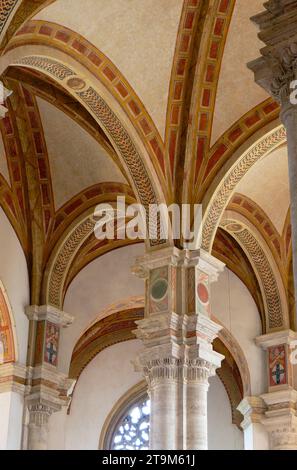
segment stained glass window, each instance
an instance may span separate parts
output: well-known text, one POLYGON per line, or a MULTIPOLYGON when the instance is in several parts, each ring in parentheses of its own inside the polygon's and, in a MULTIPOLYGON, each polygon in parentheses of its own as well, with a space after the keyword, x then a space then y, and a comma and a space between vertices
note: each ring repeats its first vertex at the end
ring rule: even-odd
POLYGON ((146 398, 142 398, 141 400, 131 406, 126 414, 118 424, 112 438, 112 450, 148 450, 149 446, 150 410, 150 400, 146 398))

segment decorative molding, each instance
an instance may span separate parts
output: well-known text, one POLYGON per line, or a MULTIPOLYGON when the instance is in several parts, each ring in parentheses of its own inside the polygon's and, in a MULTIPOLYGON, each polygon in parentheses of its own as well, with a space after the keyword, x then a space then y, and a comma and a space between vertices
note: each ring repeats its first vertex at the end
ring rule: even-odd
POLYGON ((286 141, 286 133, 283 126, 279 126, 278 128, 267 135, 241 155, 241 156, 231 168, 224 176, 214 192, 205 212, 203 221, 202 240, 202 246, 205 251, 211 251, 215 235, 221 219, 237 185, 253 165, 263 157, 286 141))
POLYGON ((267 408, 262 398, 260 397, 246 396, 241 402, 238 406, 238 411, 243 415, 244 419, 241 425, 242 429, 245 430, 252 424, 261 423, 264 417, 265 412, 267 408))
POLYGON ((63 327, 67 327, 71 325, 74 320, 73 316, 50 305, 39 306, 34 305, 28 306, 25 310, 26 315, 29 321, 48 321, 52 323, 63 327))
POLYGON ((130 119, 147 150, 155 167, 156 172, 158 175, 162 174, 161 183, 165 182, 165 171, 164 144, 160 135, 152 119, 141 101, 129 83, 111 60, 86 39, 70 29, 55 23, 43 21, 38 21, 34 20, 26 23, 23 28, 19 30, 7 47, 6 52, 17 47, 30 44, 47 45, 65 53, 76 60, 88 69, 111 93, 124 110, 130 119))
POLYGON ((213 145, 205 156, 204 174, 201 171, 200 184, 196 184, 194 200, 198 202, 202 201, 210 185, 214 180, 223 166, 233 155, 250 137, 254 135, 270 123, 278 119, 280 110, 278 104, 271 98, 269 98, 250 110, 233 124, 230 128, 225 131, 213 145))
POLYGON ((231 210, 240 214, 247 218, 252 224, 256 226, 269 247, 274 256, 280 270, 281 274, 284 280, 284 253, 285 249, 282 238, 278 231, 269 217, 260 206, 259 206, 251 199, 245 195, 237 193, 235 193, 232 198, 226 210, 231 210))
POLYGON ((231 271, 245 284, 252 296, 257 306, 261 321, 263 332, 265 329, 265 311, 261 292, 258 281, 251 263, 246 254, 235 238, 223 229, 219 227, 217 231, 213 246, 212 254, 218 259, 222 261, 230 271, 231 271))
POLYGON ((210 144, 213 119, 215 110, 216 96, 225 46, 234 9, 235 0, 218 0, 213 3, 209 19, 208 29, 205 38, 204 50, 202 56, 204 59, 198 61, 196 73, 198 88, 195 92, 191 113, 194 119, 194 123, 192 135, 188 142, 189 149, 188 154, 191 161, 191 169, 193 174, 192 189, 192 197, 197 187, 201 186, 203 174, 207 163, 208 155, 210 144))
POLYGON ((189 109, 188 102, 191 98, 191 94, 190 90, 194 87, 193 73, 197 61, 197 57, 201 40, 201 35, 205 22, 206 13, 209 6, 209 1, 194 0, 190 2, 188 0, 184 0, 180 19, 175 48, 175 52, 172 63, 172 67, 167 108, 165 139, 165 146, 167 171, 170 176, 168 179, 170 186, 178 176, 176 167, 178 162, 179 150, 182 147, 183 131, 188 124, 189 118, 189 109))
POLYGON ((1 0, 0 11, 0 38, 2 35, 3 31, 5 27, 8 22, 10 16, 16 7, 19 0, 1 0))
MULTIPOLYGON (((158 204, 158 199, 151 180, 141 157, 129 135, 118 118, 115 114, 92 86, 87 86, 84 91, 75 92, 75 94, 97 118, 108 134, 124 161, 128 169, 140 201, 147 211, 147 217, 149 217, 149 213, 148 209, 150 204, 158 204)), ((40 70, 52 76, 59 81, 64 81, 70 77, 78 77, 76 73, 67 66, 53 59, 41 56, 28 56, 14 62, 14 65, 21 65, 40 70)), ((162 238, 162 232, 159 220, 156 229, 157 236, 157 240, 150 240, 150 246, 155 247, 166 244, 168 242, 162 238)))
POLYGON ((2 54, 5 48, 13 37, 19 28, 30 18, 35 15, 41 10, 55 1, 56 0, 1 0, 0 13, 0 55, 2 54), (5 9, 6 7, 6 13, 9 9, 9 4, 13 4, 14 2, 14 6, 10 10, 9 16, 3 26, 3 20, 5 16, 5 9), (1 10, 2 7, 4 10, 1 10))
MULTIPOLYGON (((270 261, 267 255, 259 241, 253 234, 248 226, 244 224, 244 219, 232 217, 224 219, 220 225, 233 236, 243 248, 246 252, 254 268, 260 284, 262 292, 265 309, 266 323, 266 327, 267 331, 278 329, 288 326, 287 309, 287 302, 280 293, 280 288, 270 261)), ((279 283, 283 283, 279 274, 280 279, 279 283)), ((281 290, 285 291, 283 285, 281 290)))
POLYGON ((42 297, 44 302, 61 310, 63 303, 64 285, 68 270, 83 243, 87 239, 94 229, 96 222, 93 215, 86 215, 80 218, 81 220, 74 222, 63 239, 63 243, 58 245, 52 254, 47 265, 43 281, 42 297))

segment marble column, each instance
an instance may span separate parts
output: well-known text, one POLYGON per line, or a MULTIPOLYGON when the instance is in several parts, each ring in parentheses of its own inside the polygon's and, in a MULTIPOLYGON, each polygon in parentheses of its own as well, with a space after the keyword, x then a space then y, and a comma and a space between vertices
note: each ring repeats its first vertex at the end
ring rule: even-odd
POLYGON ((67 376, 59 372, 58 367, 60 328, 69 326, 73 321, 72 316, 51 306, 46 305, 44 306, 31 306, 26 309, 26 314, 32 325, 32 335, 30 339, 30 344, 32 363, 27 369, 27 390, 26 399, 27 411, 24 431, 23 448, 30 450, 47 450, 48 446, 48 442, 49 420, 52 414, 59 411, 69 403, 68 390, 73 386, 73 381, 68 379, 67 376))
MULTIPOLYGON (((248 67, 254 72, 256 83, 266 90, 281 105, 281 118, 287 132, 288 158, 291 204, 292 240, 294 280, 295 292, 297 292, 297 116, 296 93, 292 93, 297 87, 293 82, 297 79, 297 0, 270 0, 263 5, 267 10, 251 18, 258 26, 260 30, 258 37, 266 44, 261 50, 261 57, 249 63, 248 67)), ((297 327, 296 317, 295 322, 297 327)))
POLYGON ((137 369, 142 371, 147 380, 151 402, 150 449, 155 450, 169 450, 186 449, 203 450, 207 449, 207 394, 209 385, 208 380, 220 366, 223 356, 213 350, 212 343, 222 327, 211 320, 210 305, 210 283, 217 279, 219 272, 223 270, 224 265, 204 251, 188 251, 175 248, 166 248, 137 260, 134 272, 146 280, 146 298, 145 319, 138 322, 138 328, 135 332, 136 336, 143 341, 144 348, 136 362, 137 369))

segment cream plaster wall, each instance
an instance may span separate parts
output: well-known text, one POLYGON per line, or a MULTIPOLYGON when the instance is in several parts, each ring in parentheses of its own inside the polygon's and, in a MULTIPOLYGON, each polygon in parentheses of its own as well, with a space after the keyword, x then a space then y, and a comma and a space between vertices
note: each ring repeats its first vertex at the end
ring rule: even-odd
MULTIPOLYGON (((89 364, 82 374, 76 387, 71 407, 70 415, 66 417, 63 413, 53 415, 50 421, 50 449, 62 449, 64 445, 67 450, 97 449, 101 430, 106 418, 116 403, 131 387, 143 379, 139 373, 134 372, 132 362, 141 347, 141 343, 136 340, 112 346, 101 353, 89 364)), ((229 401, 225 389, 218 377, 211 379, 208 408, 209 418, 209 449, 243 449, 243 435, 239 429, 232 424, 231 410, 229 401)))
POLYGON ((253 73, 248 69, 246 64, 259 56, 259 51, 263 44, 257 37, 257 27, 250 21, 250 17, 263 11, 263 0, 236 0, 234 11, 226 43, 218 87, 212 135, 212 144, 235 122, 252 108, 269 97, 260 87, 255 84, 253 73))
POLYGON ((280 234, 282 234, 283 229, 290 203, 288 168, 287 146, 283 146, 257 162, 248 172, 236 188, 236 192, 244 194, 256 202, 266 213, 273 223, 280 234))
POLYGON ((217 376, 210 379, 210 385, 208 397, 208 430, 209 450, 242 450, 244 447, 244 438, 243 433, 239 430, 237 426, 232 424, 232 414, 229 399, 223 384, 217 376))
POLYGON ((107 55, 123 74, 140 98, 151 115, 161 134, 164 135, 168 92, 177 33, 183 0, 83 0, 83 6, 81 0, 58 0, 39 13, 34 19, 52 21, 66 26, 82 35, 107 55))
POLYGON ((11 307, 15 323, 17 339, 18 361, 22 363, 26 362, 28 334, 28 320, 24 312, 26 306, 29 305, 30 298, 29 291, 29 281, 26 260, 22 248, 16 235, 10 223, 2 209, 0 209, 0 278, 5 288, 11 307))
POLYGON ((43 125, 47 147, 50 164, 55 203, 56 208, 59 208, 71 198, 84 189, 94 184, 106 181, 111 182, 120 182, 125 183, 126 181, 118 168, 106 151, 79 125, 64 113, 47 102, 42 99, 37 98, 40 113, 43 125))
POLYGON ((238 277, 226 268, 224 272, 220 275, 218 282, 213 284, 211 290, 211 309, 216 318, 228 329, 238 342, 243 351, 248 362, 251 378, 252 395, 258 395, 266 391, 266 379, 265 356, 263 351, 257 347, 254 340, 262 334, 260 318, 257 307, 251 295, 248 290, 238 277))
POLYGON ((22 427, 23 409, 23 398, 18 393, 12 392, 6 392, 0 394, 0 450, 20 450, 21 444, 22 427))
POLYGON ((144 282, 131 273, 131 269, 137 256, 143 255, 144 245, 134 245, 115 250, 105 255, 94 261, 81 271, 71 284, 66 294, 64 305, 64 310, 69 313, 75 316, 75 320, 72 326, 62 331, 59 366, 63 371, 67 372, 69 368, 72 352, 76 342, 82 333, 98 316, 105 308, 118 301, 133 296, 144 295, 144 282))
POLYGON ((9 173, 6 156, 6 153, 1 132, 0 133, 0 172, 5 179, 10 185, 10 178, 9 173))

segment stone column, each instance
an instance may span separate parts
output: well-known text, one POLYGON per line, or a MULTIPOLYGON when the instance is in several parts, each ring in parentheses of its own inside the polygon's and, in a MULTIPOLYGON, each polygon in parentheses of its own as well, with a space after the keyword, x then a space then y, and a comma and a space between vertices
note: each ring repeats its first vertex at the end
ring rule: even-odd
MULTIPOLYGON (((291 204, 292 240, 293 260, 294 280, 295 292, 297 292, 297 105, 291 100, 291 94, 293 91, 292 84, 297 78, 297 0, 270 0, 264 4, 266 11, 255 16, 251 19, 259 26, 260 30, 258 37, 264 42, 266 47, 261 50, 261 57, 248 64, 249 68, 255 72, 255 81, 271 95, 281 106, 281 118, 287 132, 289 178, 290 184, 291 204)), ((297 322, 295 318, 296 326, 297 328, 297 322)), ((295 92, 295 100, 297 95, 295 92)))
POLYGON ((288 330, 270 334, 257 338, 257 344, 263 348, 266 352, 267 356, 268 393, 262 395, 261 397, 266 406, 266 410, 264 414, 262 422, 267 430, 269 436, 270 446, 270 450, 297 450, 297 420, 296 411, 297 407, 296 374, 295 354, 293 350, 296 349, 297 339, 297 333, 288 330))
POLYGON ((67 394, 72 385, 73 381, 69 380, 66 376, 58 371, 59 341, 61 328, 69 326, 73 321, 73 317, 51 306, 31 306, 26 309, 26 314, 28 318, 32 323, 30 342, 32 365, 28 367, 27 380, 27 387, 28 391, 26 396, 27 414, 23 447, 29 450, 47 450, 48 446, 48 426, 50 417, 53 413, 61 410, 62 406, 66 406, 69 401, 67 394))
POLYGON ((207 449, 207 402, 208 380, 210 376, 215 375, 215 370, 220 367, 223 356, 213 351, 212 343, 222 327, 211 321, 210 306, 210 283, 217 279, 219 272, 223 270, 224 265, 202 250, 190 252, 173 248, 166 248, 137 260, 135 272, 146 280, 146 300, 145 319, 138 322, 137 337, 143 341, 144 347, 136 362, 137 369, 142 371, 147 380, 151 399, 151 414, 150 447, 154 450, 168 450, 187 449, 202 450, 207 449))

